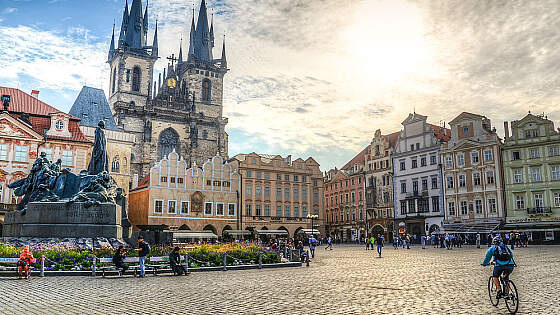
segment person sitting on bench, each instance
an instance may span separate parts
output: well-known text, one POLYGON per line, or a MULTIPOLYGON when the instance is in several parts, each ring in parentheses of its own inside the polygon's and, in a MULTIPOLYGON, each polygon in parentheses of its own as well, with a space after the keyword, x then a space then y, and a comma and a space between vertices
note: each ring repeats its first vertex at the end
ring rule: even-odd
POLYGON ((29 270, 30 264, 34 264, 36 261, 28 245, 26 245, 23 252, 20 256, 20 258, 17 264, 18 268, 18 275, 20 280, 24 274, 25 278, 29 279, 30 278, 30 274, 29 270))
POLYGON ((123 262, 125 258, 127 253, 126 252, 124 246, 121 245, 115 252, 113 257, 112 260, 119 273, 119 276, 122 276, 128 268, 123 262))
POLYGON ((189 274, 185 269, 185 268, 180 262, 180 249, 179 247, 175 247, 169 255, 169 260, 170 266, 174 274, 178 275, 189 274))

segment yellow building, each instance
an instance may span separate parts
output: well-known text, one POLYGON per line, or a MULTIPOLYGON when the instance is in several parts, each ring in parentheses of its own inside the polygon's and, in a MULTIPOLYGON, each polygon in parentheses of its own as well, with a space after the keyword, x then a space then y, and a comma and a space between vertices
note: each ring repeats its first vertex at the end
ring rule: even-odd
POLYGON ((138 187, 134 187, 129 193, 129 218, 135 230, 175 230, 208 231, 218 235, 223 235, 224 231, 240 229, 239 214, 237 210, 238 200, 238 189, 240 185, 240 178, 233 166, 223 160, 221 156, 216 156, 206 162, 201 168, 194 164, 192 168, 187 168, 187 162, 174 151, 150 169, 149 175, 141 180, 138 187))
POLYGON ((313 226, 324 236, 323 180, 319 165, 311 156, 306 160, 299 158, 293 161, 290 156, 284 158, 279 155, 251 154, 239 154, 232 158, 232 163, 242 176, 241 204, 242 220, 241 225, 243 229, 250 229, 260 231, 272 230, 277 231, 282 230, 287 231, 290 237, 294 237, 301 233, 311 232, 312 221, 307 215, 315 215, 313 226))

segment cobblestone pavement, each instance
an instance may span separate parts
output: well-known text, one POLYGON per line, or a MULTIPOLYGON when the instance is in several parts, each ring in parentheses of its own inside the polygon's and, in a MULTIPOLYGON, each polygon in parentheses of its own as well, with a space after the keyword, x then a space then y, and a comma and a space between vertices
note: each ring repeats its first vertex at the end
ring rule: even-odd
MULTIPOLYGON (((187 277, 151 276, 142 279, 129 277, 122 278, 60 277, 35 278, 28 280, 0 279, 0 314, 7 314, 507 314, 505 306, 502 301, 497 309, 488 302, 486 287, 491 268, 479 266, 486 248, 480 249, 469 247, 450 251, 430 248, 425 250, 415 247, 409 250, 386 247, 381 259, 376 258, 376 253, 356 246, 335 246, 334 250, 326 251, 320 248, 310 267, 219 272, 194 273, 187 277)), ((520 314, 560 314, 560 246, 537 246, 515 250, 518 267, 512 276, 520 292, 520 314)))

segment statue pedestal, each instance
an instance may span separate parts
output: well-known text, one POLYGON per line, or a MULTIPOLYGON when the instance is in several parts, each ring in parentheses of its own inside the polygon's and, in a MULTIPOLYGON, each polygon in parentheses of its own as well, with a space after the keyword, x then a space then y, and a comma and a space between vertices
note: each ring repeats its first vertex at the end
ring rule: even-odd
POLYGON ((3 237, 26 237, 49 238, 91 238, 100 237, 121 239, 123 235, 121 206, 110 203, 104 203, 100 205, 94 205, 86 208, 85 203, 79 202, 67 204, 64 202, 32 202, 28 204, 26 214, 23 215, 17 211, 10 212, 5 215, 3 230, 3 237))

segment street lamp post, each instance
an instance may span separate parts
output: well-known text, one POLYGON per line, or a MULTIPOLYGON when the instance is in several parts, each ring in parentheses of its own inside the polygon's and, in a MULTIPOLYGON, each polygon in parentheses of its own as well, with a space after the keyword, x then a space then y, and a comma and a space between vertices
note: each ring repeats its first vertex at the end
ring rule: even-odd
POLYGON ((308 214, 307 217, 309 219, 311 219, 311 233, 313 237, 314 231, 314 226, 313 221, 318 218, 318 215, 310 214, 308 214))

